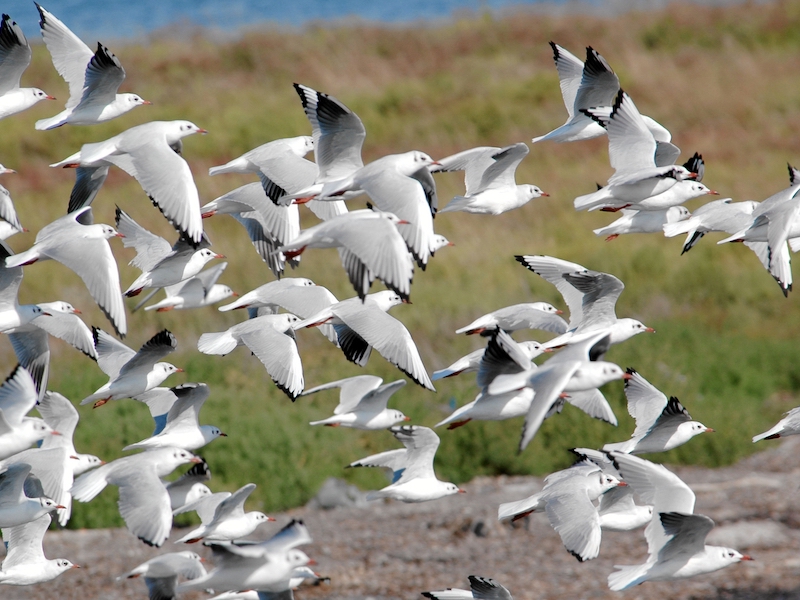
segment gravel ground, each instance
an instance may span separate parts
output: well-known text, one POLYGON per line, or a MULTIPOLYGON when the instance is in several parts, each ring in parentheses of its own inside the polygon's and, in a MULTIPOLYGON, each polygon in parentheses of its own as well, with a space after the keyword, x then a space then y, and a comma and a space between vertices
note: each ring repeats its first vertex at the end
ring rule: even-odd
MULTIPOLYGON (((468 574, 491 577, 506 586, 517 599, 582 599, 587 598, 772 600, 800 597, 800 467, 796 463, 800 440, 789 438, 779 446, 749 458, 731 467, 713 470, 690 467, 673 468, 697 493, 696 512, 711 516, 718 525, 709 537, 709 543, 734 547, 754 557, 755 561, 737 564, 716 573, 678 582, 649 582, 625 592, 609 592, 606 580, 614 565, 643 563, 647 553, 642 531, 604 534, 599 558, 581 564, 566 551, 543 515, 535 514, 513 526, 496 522, 497 504, 527 496, 541 488, 541 479, 529 477, 480 478, 464 486, 468 493, 414 506, 396 502, 372 503, 363 508, 314 509, 305 507, 277 515, 278 524, 262 526, 257 533, 266 538, 292 518, 303 518, 316 542, 302 549, 319 564, 314 568, 331 581, 316 587, 304 587, 295 594, 298 599, 359 599, 418 598, 421 591, 467 586, 468 574)), ((0 596, 3 600, 118 598, 147 598, 144 583, 135 579, 117 583, 114 578, 159 553, 184 549, 168 543, 161 550, 147 547, 124 530, 48 531, 45 548, 48 557, 65 557, 82 566, 46 584, 27 588, 3 587, 0 596)), ((208 597, 200 592, 181 596, 190 600, 208 597)), ((206 547, 195 550, 210 555, 206 547)))

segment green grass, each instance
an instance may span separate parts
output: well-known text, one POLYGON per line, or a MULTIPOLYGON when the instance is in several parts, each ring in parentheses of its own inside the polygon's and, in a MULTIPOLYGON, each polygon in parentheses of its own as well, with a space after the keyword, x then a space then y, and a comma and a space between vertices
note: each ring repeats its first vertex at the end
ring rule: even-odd
MULTIPOLYGON (((411 149, 422 149, 436 158, 473 146, 527 141, 563 123, 565 116, 548 42, 552 39, 579 55, 591 44, 612 64, 640 109, 669 127, 685 155, 697 150, 707 159, 706 184, 735 200, 762 199, 787 185, 786 162, 797 163, 800 87, 796 76, 797 10, 791 2, 718 8, 674 6, 659 12, 625 14, 612 20, 521 13, 509 18, 459 18, 435 28, 382 28, 369 25, 315 26, 299 33, 255 32, 216 46, 198 36, 190 40, 152 39, 149 44, 114 47, 129 75, 123 87, 155 102, 107 124, 36 132, 32 123, 59 110, 57 103, 41 103, 26 113, 0 122, 4 146, 0 161, 21 174, 4 178, 25 226, 35 232, 64 212, 74 173, 46 166, 75 152, 83 143, 105 139, 133 125, 156 119, 188 118, 211 133, 185 140, 184 150, 204 203, 251 180, 241 176, 207 177, 207 170, 269 140, 310 133, 292 84, 295 80, 336 96, 359 114, 366 126, 365 160, 411 149)), ((571 201, 611 175, 604 139, 577 144, 535 145, 518 170, 517 181, 537 184, 552 195, 499 218, 447 213, 436 218, 435 229, 457 244, 436 254, 427 271, 415 273, 411 304, 392 311, 411 331, 429 371, 441 368, 483 343, 452 332, 481 314, 513 303, 545 300, 564 308, 556 289, 514 262, 514 254, 550 254, 619 276, 626 284, 616 314, 638 318, 658 330, 611 349, 608 359, 635 368, 668 395, 678 396, 694 417, 716 430, 658 459, 714 466, 727 464, 773 442, 749 442, 798 402, 799 314, 746 247, 714 245, 719 236, 709 236, 688 254, 680 257, 681 240, 628 235, 608 244, 590 232, 614 220, 611 215, 575 213, 571 201)), ((245 316, 207 311, 129 314, 129 345, 137 347, 165 326, 176 334, 180 346, 170 360, 187 372, 166 382, 205 381, 213 390, 201 416, 230 435, 201 449, 213 472, 211 488, 233 490, 250 481, 258 484, 247 509, 279 510, 307 502, 328 475, 339 476, 370 490, 386 482, 376 470, 342 468, 354 460, 398 445, 389 433, 308 427, 307 422, 327 416, 336 404, 335 391, 291 401, 275 388, 258 360, 242 348, 225 357, 203 356, 195 350, 200 333, 225 329, 245 316)), ((633 430, 619 382, 603 389, 621 421, 618 429, 592 420, 571 407, 545 423, 526 452, 516 454, 521 422, 476 423, 442 434, 435 467, 441 478, 462 482, 486 474, 547 473, 572 461, 567 448, 625 440, 633 430)), ((82 406, 75 446, 109 460, 121 455, 121 447, 149 436, 152 426, 145 406, 126 399, 95 410, 82 406)), ((221 281, 242 293, 273 279, 236 222, 222 215, 204 223, 216 249, 230 258, 221 281)), ((76 275, 51 262, 26 267, 20 302, 67 300, 84 311, 87 323, 110 329, 76 275)), ((359 373, 372 373, 391 381, 403 375, 376 354, 364 371, 349 363, 316 331, 301 331, 297 337, 308 387, 359 373)), ((438 382, 436 394, 409 383, 391 401, 417 423, 430 426, 477 394, 473 375, 438 382)), ((130 177, 113 172, 94 207, 97 222, 112 222, 116 203, 149 229, 173 241, 174 233, 130 177)), ((51 387, 77 402, 107 381, 96 364, 58 341, 53 341, 51 387)), ((309 277, 342 298, 353 295, 334 251, 311 250, 293 275, 309 277)), ((88 505, 77 504, 71 528, 120 524, 112 488, 88 505)), ((22 84, 38 86, 64 99, 67 91, 41 46, 22 84)), ((456 173, 438 178, 440 202, 463 192, 463 179, 456 173)), ((113 240, 125 287, 139 274, 126 263, 134 255, 113 240)), ((18 252, 34 242, 34 233, 17 235, 9 242, 18 252)), ((0 346, 6 373, 16 364, 9 343, 0 346)), ((305 214, 304 227, 316 221, 305 214)))

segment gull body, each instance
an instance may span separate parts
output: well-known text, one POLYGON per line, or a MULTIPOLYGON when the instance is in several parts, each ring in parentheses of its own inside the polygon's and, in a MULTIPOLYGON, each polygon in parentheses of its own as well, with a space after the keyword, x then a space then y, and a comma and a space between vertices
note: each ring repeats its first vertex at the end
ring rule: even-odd
POLYGON ((20 81, 22 74, 31 62, 32 53, 29 44, 21 28, 7 15, 3 15, 0 24, 0 119, 4 118, 25 110, 45 99, 54 100, 54 97, 37 88, 20 88, 20 81))

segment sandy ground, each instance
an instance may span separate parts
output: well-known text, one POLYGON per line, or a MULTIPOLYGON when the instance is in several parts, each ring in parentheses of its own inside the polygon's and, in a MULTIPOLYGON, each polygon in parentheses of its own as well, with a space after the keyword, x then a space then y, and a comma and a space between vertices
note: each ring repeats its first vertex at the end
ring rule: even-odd
MULTIPOLYGON (((649 582, 624 592, 609 592, 606 580, 614 565, 643 563, 647 552, 642 531, 604 534, 599 558, 581 564, 566 551, 544 515, 535 514, 513 526, 496 522, 497 504, 527 496, 542 487, 539 478, 480 478, 464 486, 468 493, 424 504, 406 505, 396 502, 372 503, 363 508, 314 509, 305 507, 277 515, 278 523, 262 526, 254 537, 268 537, 292 518, 304 519, 315 541, 302 549, 318 563, 314 569, 331 579, 329 583, 300 589, 295 596, 300 599, 420 598, 420 591, 468 586, 467 575, 489 576, 506 586, 517 599, 582 599, 586 598, 661 599, 784 599, 800 597, 800 470, 797 460, 800 440, 790 438, 776 447, 728 468, 713 470, 688 467, 673 468, 697 493, 696 512, 711 516, 718 525, 709 537, 709 543, 734 547, 753 556, 755 561, 739 563, 719 572, 680 582, 649 582)), ((1 600, 34 599, 147 598, 146 586, 138 579, 115 582, 115 577, 157 554, 182 549, 168 542, 162 549, 148 548, 125 530, 48 531, 45 549, 48 557, 65 557, 82 566, 46 584, 26 588, 2 587, 1 600)), ((189 600, 209 597, 204 593, 182 595, 189 600)), ((208 548, 195 549, 210 557, 208 548)), ((176 540, 183 534, 177 531, 171 537, 176 540)))

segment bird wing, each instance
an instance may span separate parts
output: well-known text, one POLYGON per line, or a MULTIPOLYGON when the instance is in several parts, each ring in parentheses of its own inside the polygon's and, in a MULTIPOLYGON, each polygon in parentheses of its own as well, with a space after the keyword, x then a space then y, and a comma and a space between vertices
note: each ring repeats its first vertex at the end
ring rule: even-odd
POLYGON ((619 80, 605 59, 591 47, 587 47, 586 51, 587 57, 582 70, 580 84, 575 99, 574 110, 575 112, 594 107, 610 106, 614 100, 620 88, 619 80))
POLYGON ((154 364, 171 353, 174 352, 177 346, 177 340, 172 333, 165 329, 155 335, 143 345, 135 355, 120 369, 119 376, 123 376, 128 373, 140 369, 150 370, 154 364))
POLYGON ((548 256, 525 255, 515 257, 521 264, 555 286, 563 297, 570 311, 569 329, 573 329, 580 325, 584 316, 582 307, 584 294, 572 285, 563 277, 567 273, 584 272, 588 270, 579 264, 548 256))
POLYGON ((304 384, 302 364, 293 331, 289 330, 285 333, 279 332, 270 326, 256 330, 252 330, 242 334, 240 340, 258 357, 277 386, 294 401, 303 390, 304 384))
POLYGON ((34 407, 38 396, 34 382, 29 372, 19 364, 0 386, 0 409, 8 423, 15 427, 34 407))
POLYGON ((390 431, 406 447, 406 452, 404 470, 401 477, 395 483, 402 483, 417 478, 435 478, 433 467, 433 462, 436 451, 440 443, 438 435, 429 428, 415 425, 390 427, 390 431))
POLYGON ((136 352, 106 332, 94 326, 92 329, 94 341, 94 345, 97 357, 97 361, 102 371, 112 379, 116 378, 125 364, 135 357, 136 352))
POLYGON ((176 395, 177 399, 172 405, 167 414, 167 420, 165 428, 171 431, 188 428, 193 430, 199 428, 199 412, 210 393, 209 387, 203 383, 187 383, 172 388, 172 392, 176 395))
POLYGON ((9 16, 4 14, 0 26, 0 96, 14 89, 19 88, 21 76, 30 63, 32 54, 31 49, 21 28, 9 16))
MULTIPOLYGON (((42 396, 47 388, 49 376, 50 351, 47 332, 32 324, 16 328, 8 333, 8 337, 20 365, 28 371, 34 382, 37 392, 37 396, 42 396)), ((43 316, 47 319, 52 317, 43 316)))
POLYGON ((213 519, 211 524, 215 524, 225 519, 240 517, 244 515, 244 504, 249 495, 258 487, 253 483, 248 483, 223 500, 216 507, 213 519))
POLYGON ((535 367, 528 356, 509 334, 500 329, 496 329, 491 336, 479 364, 476 382, 480 388, 486 388, 498 375, 515 374, 530 370, 535 367))
POLYGON ((434 389, 411 335, 402 323, 370 302, 363 303, 343 303, 332 309, 333 313, 390 362, 420 385, 430 390, 434 389))
POLYGON ((428 168, 433 172, 465 171, 465 179, 466 195, 470 196, 480 191, 480 186, 486 170, 495 163, 493 155, 501 151, 501 148, 484 146, 465 150, 437 161, 440 165, 432 165, 428 168))
POLYGON ((636 423, 636 429, 631 437, 639 437, 646 434, 662 414, 668 402, 667 397, 640 374, 630 367, 627 371, 632 377, 624 382, 624 390, 627 400, 628 413, 633 417, 636 423))
POLYGON ((166 488, 158 476, 155 464, 137 464, 135 468, 129 468, 117 472, 108 478, 108 482, 119 486, 119 494, 118 507, 129 531, 147 544, 159 548, 168 538, 172 523, 172 513, 169 496, 166 488))
POLYGON ((39 401, 36 408, 42 417, 49 426, 60 433, 61 437, 69 439, 71 442, 76 427, 79 420, 79 414, 72 403, 65 397, 58 392, 46 391, 43 396, 39 401))
POLYGON ((691 557, 704 551, 706 537, 715 525, 713 520, 703 515, 685 514, 678 512, 662 512, 658 515, 665 534, 673 537, 661 548, 658 554, 658 560, 662 562, 681 556, 685 556, 687 560, 691 557))
POLYGON ((574 116, 574 110, 575 102, 581 83, 585 63, 561 46, 551 41, 550 45, 553 51, 553 56, 558 74, 560 87, 563 100, 569 116, 570 121, 574 116))
POLYGON ((615 183, 618 176, 622 177, 642 169, 652 169, 655 165, 656 142, 632 100, 624 91, 620 89, 614 102, 610 118, 606 128, 609 140, 609 156, 611 165, 615 170, 615 175, 609 179, 609 184, 615 183))
POLYGON ((352 173, 363 166, 361 151, 366 132, 363 124, 358 116, 334 97, 314 90, 306 86, 295 83, 294 87, 300 97, 304 111, 311 124, 314 143, 315 160, 319 168, 319 182, 330 181, 339 179, 352 173))
POLYGON ((85 79, 83 92, 77 104, 84 108, 90 106, 96 106, 101 109, 116 100, 116 94, 125 77, 125 71, 118 59, 109 49, 98 42, 98 47, 85 69, 85 79))
POLYGON ((564 279, 582 294, 582 309, 583 317, 578 328, 578 332, 585 331, 611 324, 616 321, 615 306, 620 294, 624 289, 624 285, 619 279, 612 275, 595 271, 584 270, 563 275, 564 279))
POLYGON ((210 495, 203 496, 196 500, 178 508, 172 513, 175 515, 193 511, 197 513, 203 525, 209 525, 214 519, 218 505, 231 496, 231 492, 217 492, 210 495))
POLYGON ((494 580, 489 578, 470 575, 468 577, 473 597, 477 600, 513 600, 509 591, 503 586, 494 580))
POLYGON ((150 232, 140 225, 121 209, 116 207, 116 229, 124 235, 123 242, 124 247, 134 247, 138 255, 129 263, 143 271, 149 271, 164 258, 172 253, 172 248, 167 240, 150 232))
POLYGON ((38 518, 25 524, 2 529, 2 536, 7 545, 8 551, 5 559, 2 564, 3 570, 7 570, 18 565, 27 565, 31 563, 41 563, 46 561, 42 546, 42 540, 51 522, 50 514, 45 514, 38 518))
POLYGON ((525 419, 519 448, 520 452, 528 445, 535 435, 552 406, 556 401, 574 373, 579 367, 581 363, 577 361, 567 361, 559 363, 552 363, 549 361, 533 372, 527 383, 533 388, 535 395, 525 419))
POLYGON ((31 465, 26 463, 19 463, 6 466, 0 474, 0 507, 7 506, 15 506, 25 501, 26 497, 24 491, 24 487, 25 481, 32 469, 31 465))
MULTIPOLYGON (((360 400, 351 410, 371 412, 378 412, 386 409, 389 398, 398 390, 406 385, 406 380, 398 380, 379 387, 366 393, 360 400)), ((335 414, 339 414, 335 410, 335 414)))
POLYGON ((319 391, 336 388, 340 388, 339 403, 333 414, 340 414, 351 412, 358 404, 364 396, 370 392, 379 388, 383 381, 380 377, 369 375, 360 375, 335 381, 320 385, 305 391, 301 395, 305 396, 319 391))
POLYGON ((87 66, 94 56, 89 47, 85 44, 69 29, 58 19, 49 12, 37 4, 37 8, 40 15, 40 26, 44 42, 51 55, 54 66, 61 77, 67 82, 70 92, 70 97, 66 105, 67 109, 76 106, 82 97, 85 84, 87 66))
POLYGON ((14 307, 18 306, 17 296, 23 275, 22 267, 6 267, 5 262, 6 258, 15 254, 4 241, 0 241, 0 307, 14 307))
POLYGON ((519 143, 508 146, 491 155, 492 162, 483 173, 480 184, 476 192, 492 189, 498 189, 516 186, 515 175, 516 169, 520 163, 529 152, 528 146, 522 142, 519 143))
POLYGON ((552 526, 560 536, 567 550, 581 562, 595 558, 599 553, 601 538, 601 532, 599 516, 595 507, 584 490, 569 490, 568 493, 548 497, 545 507, 546 512, 552 526))

